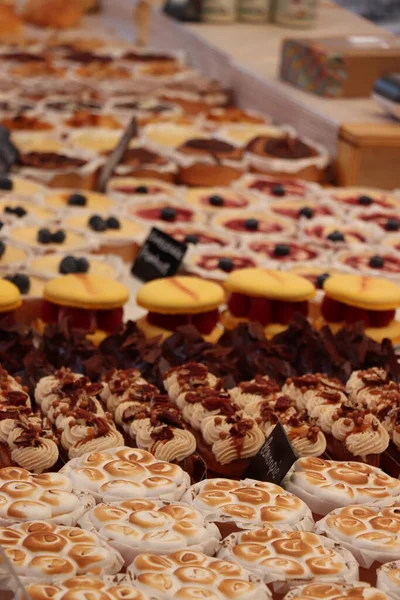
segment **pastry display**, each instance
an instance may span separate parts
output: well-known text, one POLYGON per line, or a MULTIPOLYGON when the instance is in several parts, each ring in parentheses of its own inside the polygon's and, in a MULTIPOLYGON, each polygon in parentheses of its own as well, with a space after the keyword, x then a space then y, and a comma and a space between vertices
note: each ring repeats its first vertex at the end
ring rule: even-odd
POLYGON ((225 327, 231 329, 237 326, 242 321, 257 321, 263 325, 267 337, 271 337, 286 329, 288 324, 292 321, 296 313, 308 315, 308 302, 315 294, 315 287, 305 279, 290 273, 258 268, 249 268, 247 269, 240 269, 230 274, 225 281, 225 288, 229 295, 227 303, 228 310, 223 313, 222 320, 225 327))
POLYGON ((300 458, 295 464, 293 470, 289 473, 284 482, 285 489, 303 499, 316 515, 325 515, 335 509, 352 504, 389 504, 398 500, 400 489, 400 481, 387 475, 381 470, 375 467, 357 462, 346 462, 328 461, 321 458, 300 458))
POLYGON ((123 321, 123 308, 129 297, 128 289, 122 284, 102 276, 91 275, 84 273, 71 273, 47 282, 43 291, 43 300, 41 312, 41 318, 44 323, 50 323, 68 321, 70 327, 82 330, 94 334, 94 339, 99 343, 110 332, 114 331, 123 321))
POLYGON ((399 593, 400 579, 400 561, 395 561, 384 564, 377 569, 377 588, 381 591, 388 594, 391 597, 397 597, 399 593))
POLYGON ((176 276, 152 281, 141 287, 136 299, 138 305, 147 310, 148 314, 137 322, 138 326, 149 338, 157 336, 164 338, 172 334, 178 327, 189 324, 193 324, 204 338, 216 341, 222 333, 222 329, 219 323, 219 313, 218 309, 224 301, 224 291, 218 284, 193 277, 176 276))
POLYGON ((269 483, 246 479, 238 481, 220 478, 205 480, 190 487, 181 500, 191 505, 202 513, 207 520, 216 523, 224 537, 235 531, 242 530, 252 530, 265 525, 270 525, 277 529, 314 530, 314 524, 310 510, 306 504, 279 486, 269 483))
POLYGON ((195 508, 182 503, 156 501, 142 498, 107 504, 99 504, 83 515, 79 521, 79 525, 85 530, 95 533, 102 539, 121 553, 128 567, 136 557, 143 552, 150 552, 156 554, 163 554, 183 550, 199 550, 212 557, 218 548, 221 536, 216 525, 207 521, 205 517, 195 508))
POLYGON ((361 320, 365 325, 367 335, 378 342, 385 338, 389 338, 395 342, 400 335, 400 325, 395 319, 395 313, 400 303, 400 287, 394 283, 382 278, 348 274, 335 274, 328 278, 324 284, 325 296, 322 303, 321 312, 323 318, 333 330, 338 330, 345 323, 353 323, 361 320))
POLYGON ((165 600, 176 598, 195 597, 200 594, 219 600, 228 600, 233 596, 238 600, 267 600, 271 598, 271 594, 266 587, 260 580, 240 565, 217 558, 211 558, 200 552, 183 550, 160 556, 149 553, 140 554, 128 569, 129 574, 133 576, 135 586, 150 596, 158 595, 165 600))
POLYGON ((235 533, 225 538, 216 557, 226 560, 233 561, 237 564, 244 567, 259 577, 275 591, 281 593, 287 592, 294 585, 311 582, 314 578, 321 582, 349 583, 358 581, 359 574, 357 561, 347 548, 324 537, 311 532, 299 531, 283 531, 264 526, 264 528, 235 533))
POLYGON ((190 476, 178 466, 157 459, 147 451, 125 447, 119 447, 100 452, 95 451, 69 461, 60 471, 71 480, 73 489, 85 491, 94 496, 97 502, 113 502, 138 498, 148 498, 156 500, 164 500, 179 501, 190 485, 190 476))

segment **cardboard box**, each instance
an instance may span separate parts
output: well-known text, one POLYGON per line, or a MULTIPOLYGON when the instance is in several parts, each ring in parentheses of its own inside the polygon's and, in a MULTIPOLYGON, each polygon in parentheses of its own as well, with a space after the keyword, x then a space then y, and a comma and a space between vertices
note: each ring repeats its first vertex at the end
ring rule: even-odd
POLYGON ((400 72, 400 38, 389 34, 380 36, 355 36, 311 39, 287 39, 283 41, 280 74, 282 79, 303 90, 325 97, 339 98, 366 97, 370 95, 375 81, 380 77, 391 72, 400 72))

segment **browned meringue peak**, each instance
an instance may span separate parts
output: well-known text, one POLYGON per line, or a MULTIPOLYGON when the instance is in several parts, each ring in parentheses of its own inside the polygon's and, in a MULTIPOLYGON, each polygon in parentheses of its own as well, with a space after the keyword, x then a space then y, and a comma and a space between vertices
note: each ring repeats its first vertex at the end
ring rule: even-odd
MULTIPOLYGON (((73 600, 82 600, 90 598, 98 600, 149 600, 148 596, 133 586, 130 578, 124 575, 120 575, 100 577, 97 575, 84 575, 72 577, 60 583, 48 583, 36 582, 25 585, 25 590, 31 600, 73 600)), ((25 600, 25 595, 21 592, 17 592, 15 600, 25 600)))
POLYGON ((88 494, 82 493, 73 494, 71 481, 65 476, 59 473, 43 473, 39 475, 31 474, 27 470, 16 467, 7 467, 0 470, 0 522, 4 526, 20 522, 41 519, 57 524, 70 525, 76 525, 77 520, 89 509, 95 505, 95 499, 88 494))
POLYGON ((325 583, 317 581, 304 586, 297 587, 288 592, 284 600, 348 600, 389 600, 390 598, 385 592, 380 589, 374 588, 363 582, 358 582, 350 584, 325 583))
POLYGON ((398 597, 400 593, 400 559, 383 565, 377 569, 377 588, 383 592, 388 594, 392 597, 398 597))
POLYGON ((358 581, 358 566, 357 562, 349 550, 324 537, 311 532, 299 531, 282 531, 275 529, 271 526, 265 526, 261 529, 233 533, 224 540, 222 546, 217 555, 221 559, 234 561, 258 576, 267 584, 271 584, 273 590, 282 593, 287 591, 294 585, 311 581, 316 578, 320 580, 333 581, 340 583, 358 581))
POLYGON ((137 556, 127 572, 134 577, 134 583, 137 588, 151 596, 159 596, 165 600, 181 599, 188 600, 199 597, 199 588, 203 597, 215 600, 271 600, 271 594, 265 585, 261 583, 259 579, 237 564, 223 560, 211 558, 200 552, 184 550, 165 555, 158 555, 146 553, 137 556))
POLYGON ((76 527, 59 526, 42 520, 37 520, 0 528, 0 543, 5 554, 16 574, 24 584, 35 578, 45 581, 55 583, 77 575, 94 574, 115 574, 119 572, 123 564, 123 560, 119 553, 103 541, 96 535, 76 527))
POLYGON ((185 365, 174 367, 167 371, 164 375, 164 386, 171 400, 175 400, 181 393, 189 390, 194 391, 198 388, 205 387, 209 387, 219 389, 222 387, 222 381, 209 372, 208 368, 204 365, 200 363, 186 363, 185 365))
POLYGON ((344 395, 345 388, 337 379, 329 378, 325 375, 319 373, 311 374, 288 378, 282 388, 282 393, 290 397, 296 404, 300 410, 306 408, 307 400, 305 397, 305 393, 309 390, 314 390, 318 389, 319 392, 336 392, 344 395))
POLYGON ((180 499, 190 485, 190 476, 177 465, 156 459, 153 455, 144 450, 125 447, 120 447, 98 452, 92 452, 80 457, 71 460, 59 471, 70 479, 74 489, 78 490, 87 491, 95 497, 96 501, 110 502, 139 497, 175 501, 180 499))
POLYGON ((224 523, 234 522, 239 529, 252 529, 262 526, 266 523, 270 523, 275 527, 281 529, 289 528, 303 530, 314 530, 314 523, 310 509, 303 501, 275 484, 248 479, 237 481, 219 478, 202 481, 191 486, 183 497, 181 501, 192 505, 204 515, 208 521, 220 522, 224 523))
POLYGON ((218 548, 221 536, 216 525, 207 521, 203 514, 195 508, 185 504, 176 502, 166 502, 143 499, 133 499, 116 503, 100 504, 83 515, 79 521, 79 525, 85 530, 91 531, 97 534, 105 541, 121 553, 127 567, 137 555, 144 551, 160 554, 186 549, 200 550, 208 555, 213 555, 218 548))
POLYGON ((399 559, 400 553, 400 503, 395 503, 389 506, 383 507, 369 505, 353 505, 335 509, 318 522, 316 528, 317 532, 325 535, 333 541, 341 544, 350 550, 362 567, 368 568, 375 562, 384 563, 399 559))
POLYGON ((305 501, 314 514, 325 515, 334 509, 353 504, 373 504, 391 503, 395 501, 400 501, 400 481, 386 474, 380 469, 360 462, 332 461, 314 457, 300 458, 288 474, 283 483, 285 489, 305 501))

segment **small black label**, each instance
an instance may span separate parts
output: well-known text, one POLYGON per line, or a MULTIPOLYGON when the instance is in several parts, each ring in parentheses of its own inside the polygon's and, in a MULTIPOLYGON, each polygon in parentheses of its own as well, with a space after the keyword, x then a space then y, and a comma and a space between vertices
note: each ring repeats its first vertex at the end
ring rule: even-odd
POLYGON ((245 477, 272 483, 279 485, 297 459, 297 457, 284 429, 279 421, 257 454, 252 460, 246 472, 245 477))
POLYGON ((19 154, 17 149, 10 139, 10 133, 8 129, 0 125, 0 174, 7 174, 10 170, 13 165, 17 162, 19 154))
POLYGON ((187 250, 187 246, 183 243, 177 241, 173 238, 157 228, 153 228, 139 252, 133 265, 131 271, 133 275, 145 282, 160 278, 173 276, 177 271, 187 250))

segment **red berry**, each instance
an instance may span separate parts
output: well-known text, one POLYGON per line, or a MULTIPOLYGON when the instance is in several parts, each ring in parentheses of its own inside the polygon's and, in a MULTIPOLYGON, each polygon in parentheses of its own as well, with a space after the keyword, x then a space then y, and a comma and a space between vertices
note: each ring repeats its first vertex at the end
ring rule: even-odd
POLYGON ((294 319, 297 314, 301 314, 304 316, 308 315, 308 301, 300 302, 294 302, 276 301, 272 301, 272 321, 276 323, 285 324, 290 324, 294 319))
POLYGON ((254 322, 258 322, 265 326, 271 322, 271 302, 269 299, 258 297, 254 298, 251 298, 251 301, 249 315, 249 320, 254 322))
POLYGON ((363 322, 365 326, 369 326, 369 316, 367 310, 356 307, 351 306, 347 306, 345 317, 345 322, 351 324, 361 322, 363 322))
POLYGON ((147 320, 152 324, 163 329, 166 329, 170 331, 175 331, 179 327, 191 323, 192 316, 189 314, 164 314, 149 312, 148 315, 147 320))
POLYGON ((71 307, 60 307, 58 315, 58 323, 66 319, 68 323, 69 328, 74 329, 80 329, 86 331, 94 331, 96 328, 96 312, 84 309, 75 308, 71 307))
POLYGON ((327 296, 325 296, 322 302, 321 309, 321 313, 324 319, 328 322, 339 322, 344 321, 346 312, 348 306, 338 301, 332 299, 327 296))
POLYGON ((46 323, 56 323, 58 318, 58 314, 60 307, 57 305, 47 301, 43 299, 41 307, 41 316, 42 320, 46 323))
POLYGON ((228 306, 229 310, 233 316, 241 318, 247 317, 249 314, 251 301, 250 297, 243 294, 237 293, 232 293, 228 301, 228 306))
POLYGON ((198 330, 201 334, 206 335, 212 332, 218 322, 219 318, 219 310, 214 310, 203 313, 195 314, 192 319, 193 324, 198 330))
POLYGON ((123 308, 122 307, 113 309, 109 310, 101 310, 97 311, 97 320, 99 329, 109 332, 113 332, 122 324, 123 318, 123 308))
POLYGON ((368 311, 369 321, 370 327, 384 327, 388 326, 395 317, 395 310, 378 311, 372 311, 368 311))

